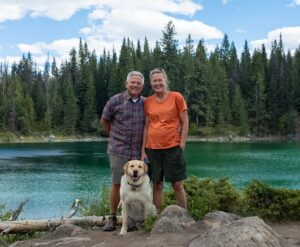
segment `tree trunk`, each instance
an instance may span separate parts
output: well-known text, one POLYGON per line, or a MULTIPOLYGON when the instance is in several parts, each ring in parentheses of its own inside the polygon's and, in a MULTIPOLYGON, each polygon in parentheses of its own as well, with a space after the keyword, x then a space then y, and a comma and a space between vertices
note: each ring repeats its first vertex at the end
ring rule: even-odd
MULTIPOLYGON (((48 231, 53 230, 59 226, 63 224, 72 224, 80 226, 99 226, 99 227, 103 226, 107 223, 108 216, 101 217, 95 216, 88 216, 84 217, 65 218, 61 219, 50 219, 34 220, 12 221, 0 221, 0 234, 17 233, 24 233, 38 231, 48 231)), ((122 220, 121 216, 118 216, 118 224, 121 224, 122 220)))

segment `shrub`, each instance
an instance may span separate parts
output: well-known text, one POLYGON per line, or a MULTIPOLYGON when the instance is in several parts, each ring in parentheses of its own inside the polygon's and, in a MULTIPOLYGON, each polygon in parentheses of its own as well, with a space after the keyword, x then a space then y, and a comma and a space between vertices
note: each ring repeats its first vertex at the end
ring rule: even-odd
POLYGON ((198 135, 199 134, 199 130, 197 124, 195 123, 190 123, 189 130, 189 135, 198 135))
POLYGON ((246 210, 248 214, 253 214, 257 215, 262 218, 267 219, 274 221, 289 220, 300 220, 300 190, 295 190, 279 188, 273 188, 268 185, 257 180, 253 180, 244 190, 244 197, 246 210))
POLYGON ((13 212, 10 210, 6 209, 6 207, 5 206, 0 204, 0 221, 4 221, 9 220, 9 219, 12 215, 13 212))
POLYGON ((206 213, 217 210, 221 210, 227 212, 236 212, 241 208, 240 193, 229 182, 227 178, 219 179, 221 180, 206 179, 202 180, 196 177, 192 176, 186 180, 184 184, 187 195, 188 201, 188 210, 195 219, 198 220, 202 218, 206 213))

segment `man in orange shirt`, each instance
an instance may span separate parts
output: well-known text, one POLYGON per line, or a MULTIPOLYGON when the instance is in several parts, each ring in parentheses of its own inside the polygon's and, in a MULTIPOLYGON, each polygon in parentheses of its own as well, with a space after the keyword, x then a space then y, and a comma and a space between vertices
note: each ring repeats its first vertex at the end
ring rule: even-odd
POLYGON ((159 210, 162 204, 163 198, 163 181, 171 182, 176 197, 177 205, 187 209, 187 202, 186 195, 183 184, 183 180, 186 179, 186 166, 183 157, 183 151, 185 147, 189 123, 187 111, 187 105, 181 93, 169 91, 167 76, 164 70, 159 68, 150 71, 150 81, 154 94, 145 100, 144 105, 146 120, 144 131, 142 154, 142 159, 148 156, 151 166, 151 178, 153 182, 153 198, 155 206, 159 210))

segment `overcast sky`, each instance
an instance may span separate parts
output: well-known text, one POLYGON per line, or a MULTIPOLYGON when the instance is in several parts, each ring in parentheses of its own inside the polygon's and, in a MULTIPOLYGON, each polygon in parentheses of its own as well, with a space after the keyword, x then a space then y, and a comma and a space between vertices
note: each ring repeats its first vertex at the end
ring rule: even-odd
POLYGON ((190 33, 196 46, 200 38, 204 38, 208 51, 221 43, 225 33, 235 45, 239 55, 246 39, 249 43, 250 51, 264 43, 268 49, 274 40, 281 34, 285 45, 285 50, 295 50, 300 45, 300 0, 200 0, 196 1, 190 0, 0 0, 0 62, 8 62, 10 66, 13 61, 18 61, 24 53, 31 52, 33 59, 39 65, 44 64, 48 55, 60 61, 68 58, 71 47, 78 48, 79 38, 87 42, 90 49, 95 49, 99 56, 104 48, 111 51, 113 47, 118 51, 124 36, 135 42, 139 39, 143 45, 145 35, 151 46, 161 38, 162 31, 169 21, 173 21, 177 33, 176 37, 180 45, 184 44, 186 38, 190 33))

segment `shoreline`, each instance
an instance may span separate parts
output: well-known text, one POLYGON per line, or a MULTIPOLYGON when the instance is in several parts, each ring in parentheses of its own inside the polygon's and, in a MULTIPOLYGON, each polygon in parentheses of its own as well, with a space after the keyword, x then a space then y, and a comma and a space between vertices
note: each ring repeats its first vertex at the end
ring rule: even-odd
MULTIPOLYGON (((48 136, 39 135, 41 136, 23 136, 12 138, 0 138, 0 144, 6 144, 39 143, 46 143, 81 142, 105 142, 109 139, 107 137, 95 136, 56 136, 52 134, 48 136)), ((221 136, 217 137, 213 136, 209 137, 193 136, 188 136, 187 142, 218 142, 233 143, 267 142, 300 142, 300 139, 294 137, 286 136, 273 136, 259 137, 249 136, 245 137, 241 136, 221 136)))

